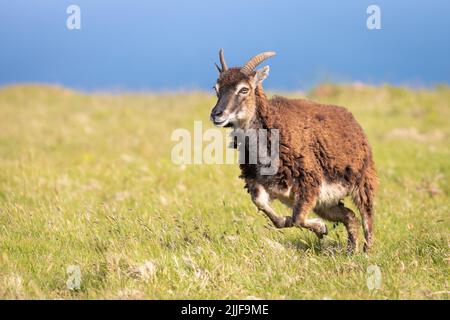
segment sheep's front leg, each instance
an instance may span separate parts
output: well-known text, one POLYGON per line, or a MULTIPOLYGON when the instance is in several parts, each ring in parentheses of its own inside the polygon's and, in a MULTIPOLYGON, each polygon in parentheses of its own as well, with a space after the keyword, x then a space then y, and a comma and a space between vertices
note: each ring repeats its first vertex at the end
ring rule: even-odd
POLYGON ((270 196, 266 190, 262 186, 258 185, 252 188, 250 192, 251 192, 252 200, 259 210, 263 211, 272 222, 277 228, 284 228, 293 227, 292 218, 289 216, 286 217, 278 216, 275 212, 270 206, 270 196))
POLYGON ((309 212, 314 206, 317 198, 316 196, 306 197, 307 198, 296 196, 295 204, 294 204, 292 220, 294 225, 298 227, 306 228, 314 232, 317 236, 320 239, 328 233, 327 228, 324 222, 319 219, 306 219, 309 212))

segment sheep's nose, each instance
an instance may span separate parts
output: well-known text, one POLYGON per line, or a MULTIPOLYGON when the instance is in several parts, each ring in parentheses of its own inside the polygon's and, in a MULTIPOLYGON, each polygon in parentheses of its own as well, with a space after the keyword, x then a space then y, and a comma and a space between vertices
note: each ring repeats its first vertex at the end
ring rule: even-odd
POLYGON ((223 111, 216 111, 215 113, 214 111, 214 116, 217 117, 219 117, 223 115, 223 111))

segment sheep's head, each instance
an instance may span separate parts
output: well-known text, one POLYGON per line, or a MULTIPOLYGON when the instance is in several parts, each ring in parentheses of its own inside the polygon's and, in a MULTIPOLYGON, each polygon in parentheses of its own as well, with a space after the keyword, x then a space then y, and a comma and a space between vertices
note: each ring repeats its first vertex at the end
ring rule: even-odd
POLYGON ((256 66, 266 59, 275 55, 275 52, 265 52, 257 55, 251 59, 242 67, 227 68, 222 49, 219 53, 221 68, 216 63, 216 66, 219 71, 219 77, 214 87, 218 100, 211 113, 211 119, 216 126, 223 127, 227 127, 244 128, 254 116, 256 105, 256 89, 269 74, 269 65, 255 71, 256 66))

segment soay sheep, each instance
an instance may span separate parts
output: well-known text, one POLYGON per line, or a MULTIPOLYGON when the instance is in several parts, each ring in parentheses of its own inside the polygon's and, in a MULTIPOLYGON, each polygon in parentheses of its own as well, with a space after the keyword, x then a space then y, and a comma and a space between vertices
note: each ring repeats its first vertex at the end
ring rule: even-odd
POLYGON ((273 175, 261 175, 261 163, 240 163, 241 174, 252 200, 259 210, 263 211, 277 228, 302 227, 311 230, 320 238, 327 234, 327 227, 321 219, 307 218, 310 210, 325 220, 344 224, 348 233, 347 249, 351 252, 357 249, 358 228, 359 223, 355 213, 344 205, 343 199, 349 195, 361 214, 364 236, 364 252, 371 247, 373 240, 374 195, 378 182, 370 145, 363 130, 351 113, 342 107, 322 104, 301 99, 289 99, 276 96, 269 100, 263 91, 262 82, 269 74, 269 65, 255 71, 256 66, 268 58, 274 56, 275 52, 264 52, 250 59, 244 66, 228 68, 222 50, 219 54, 221 66, 216 65, 219 75, 215 88, 218 100, 211 113, 211 119, 217 127, 231 127, 235 130, 244 130, 279 129, 279 150, 278 171, 273 175), (275 198, 292 208, 292 215, 283 217, 276 214, 269 202, 275 198))

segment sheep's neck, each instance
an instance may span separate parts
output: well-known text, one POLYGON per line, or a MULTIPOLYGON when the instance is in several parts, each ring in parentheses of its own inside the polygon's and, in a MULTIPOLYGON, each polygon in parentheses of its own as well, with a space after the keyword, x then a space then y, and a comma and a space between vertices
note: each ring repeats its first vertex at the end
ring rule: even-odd
MULTIPOLYGON (((245 127, 243 131, 251 129, 254 130, 265 129, 269 129, 268 122, 269 106, 269 102, 266 97, 261 87, 259 85, 256 91, 256 101, 255 112, 252 118, 245 127)), ((248 162, 240 164, 241 173, 241 177, 245 179, 255 179, 257 176, 258 169, 257 171, 258 164, 249 164, 248 162)), ((243 149, 238 150, 245 153, 245 160, 249 159, 249 146, 246 142, 243 149)), ((270 152, 270 144, 267 144, 268 152, 270 152)), ((234 147, 237 148, 237 144, 235 139, 234 147)))
POLYGON ((268 122, 267 124, 269 109, 269 102, 260 84, 256 89, 255 104, 255 112, 253 117, 248 126, 249 129, 270 129, 268 122))

